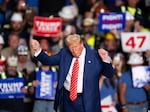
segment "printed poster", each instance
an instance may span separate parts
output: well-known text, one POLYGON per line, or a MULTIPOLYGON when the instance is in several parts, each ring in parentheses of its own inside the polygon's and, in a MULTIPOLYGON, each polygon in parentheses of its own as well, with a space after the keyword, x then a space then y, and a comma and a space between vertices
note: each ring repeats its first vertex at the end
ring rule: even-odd
POLYGON ((56 36, 61 32, 62 28, 62 19, 58 17, 56 18, 57 17, 53 18, 43 17, 36 16, 35 18, 34 16, 34 25, 33 27, 34 31, 34 35, 39 36, 47 37, 56 36))
POLYGON ((130 53, 131 51, 138 52, 142 52, 147 50, 150 49, 150 33, 148 32, 122 32, 121 35, 121 45, 124 52, 130 53))
POLYGON ((133 67, 132 70, 132 74, 133 86, 139 88, 143 87, 145 84, 150 84, 150 66, 136 66, 138 67, 133 67))
POLYGON ((99 26, 98 27, 99 31, 104 31, 105 32, 110 31, 114 29, 119 30, 123 30, 125 27, 125 13, 101 13, 99 17, 99 26))
POLYGON ((36 76, 37 80, 41 83, 36 87, 36 98, 43 99, 54 100, 55 96, 56 89, 55 80, 56 82, 55 72, 49 71, 44 72, 46 71, 38 71, 36 76))
POLYGON ((15 98, 23 98, 24 96, 24 92, 23 94, 22 89, 24 86, 24 79, 22 78, 8 78, 6 79, 0 79, 0 99, 4 99, 15 98))

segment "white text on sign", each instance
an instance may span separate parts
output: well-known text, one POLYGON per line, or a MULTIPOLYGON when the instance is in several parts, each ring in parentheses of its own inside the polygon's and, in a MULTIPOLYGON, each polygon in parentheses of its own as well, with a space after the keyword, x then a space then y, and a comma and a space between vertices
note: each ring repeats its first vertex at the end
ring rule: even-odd
POLYGON ((46 32, 50 31, 53 32, 57 32, 58 29, 60 25, 60 22, 52 22, 50 23, 48 22, 36 21, 36 26, 38 26, 38 29, 36 30, 46 32))

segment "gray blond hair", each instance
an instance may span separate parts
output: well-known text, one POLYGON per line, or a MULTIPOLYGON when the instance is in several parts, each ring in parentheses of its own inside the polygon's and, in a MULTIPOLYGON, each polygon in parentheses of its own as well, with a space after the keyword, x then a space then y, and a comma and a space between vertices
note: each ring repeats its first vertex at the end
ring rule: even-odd
POLYGON ((70 34, 72 35, 68 35, 65 40, 65 43, 67 46, 74 42, 81 42, 82 41, 80 35, 76 34, 70 34))

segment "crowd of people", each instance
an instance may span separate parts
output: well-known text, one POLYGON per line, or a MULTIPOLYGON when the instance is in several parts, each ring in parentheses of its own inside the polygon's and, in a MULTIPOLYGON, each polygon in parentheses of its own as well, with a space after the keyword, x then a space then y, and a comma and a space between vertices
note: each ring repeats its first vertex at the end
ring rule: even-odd
MULTIPOLYGON (((62 48, 66 47, 65 39, 70 35, 76 34, 80 35, 83 44, 92 50, 98 51, 98 49, 103 48, 107 51, 112 61, 111 62, 114 69, 114 73, 112 78, 107 78, 103 74, 99 79, 99 87, 100 93, 99 93, 101 105, 98 105, 102 112, 148 112, 150 109, 150 76, 147 77, 149 81, 141 87, 133 87, 133 75, 132 71, 134 67, 150 66, 150 47, 143 51, 135 51, 125 52, 122 46, 121 39, 122 33, 148 33, 150 29, 150 4, 149 0, 0 0, 0 79, 24 78, 24 85, 21 89, 24 95, 24 96, 20 98, 8 97, 10 98, 5 98, 0 94, 0 112, 54 112, 53 106, 55 98, 49 99, 36 98, 36 88, 40 83, 37 79, 37 71, 52 71, 55 75, 54 87, 56 88, 57 84, 60 85, 60 82, 57 82, 60 77, 59 75, 59 66, 45 65, 34 59, 35 55, 30 47, 30 43, 31 39, 38 40, 41 48, 47 55, 52 56, 58 54, 62 48), (34 16, 49 17, 60 17, 62 20, 62 27, 61 32, 57 35, 49 37, 39 36, 35 35, 34 28, 34 16), (121 30, 113 29, 107 32, 99 31, 99 16, 103 13, 111 13, 114 12, 120 12, 125 13, 125 28, 121 30)), ((58 111, 61 112, 65 112, 61 106, 58 111)), ((133 40, 131 40, 129 44, 134 46, 133 40)), ((0 93, 2 92, 4 87, 0 86, 0 93)), ((96 64, 93 70, 95 70, 97 65, 96 64)))

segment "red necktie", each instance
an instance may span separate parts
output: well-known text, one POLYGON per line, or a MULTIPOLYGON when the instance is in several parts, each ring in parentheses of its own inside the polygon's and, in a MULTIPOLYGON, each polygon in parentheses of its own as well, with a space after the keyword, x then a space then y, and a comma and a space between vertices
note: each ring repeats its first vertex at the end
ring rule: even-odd
POLYGON ((77 87, 78 77, 79 69, 79 65, 78 58, 77 58, 74 63, 72 71, 71 81, 70 90, 70 96, 69 96, 72 101, 76 100, 77 96, 77 87))

